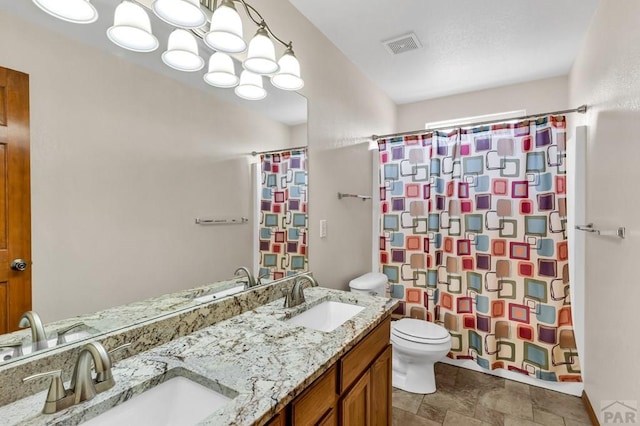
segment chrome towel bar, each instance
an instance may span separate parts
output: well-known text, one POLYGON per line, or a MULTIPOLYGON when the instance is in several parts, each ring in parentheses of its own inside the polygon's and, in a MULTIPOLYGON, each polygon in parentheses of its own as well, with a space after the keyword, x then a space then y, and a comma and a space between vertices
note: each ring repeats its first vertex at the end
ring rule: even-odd
POLYGON ((618 237, 625 240, 626 234, 626 227, 619 227, 614 230, 600 230, 594 227, 594 223, 590 223, 585 225, 575 225, 575 229, 582 231, 593 233, 604 236, 613 236, 618 237))

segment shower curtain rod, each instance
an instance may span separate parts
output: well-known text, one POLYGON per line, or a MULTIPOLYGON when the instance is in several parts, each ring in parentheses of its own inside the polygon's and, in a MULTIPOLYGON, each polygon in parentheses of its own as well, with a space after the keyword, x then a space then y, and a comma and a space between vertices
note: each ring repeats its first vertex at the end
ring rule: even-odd
POLYGON ((297 146, 299 147, 294 147, 282 149, 266 151, 254 151, 250 154, 253 156, 264 154, 276 153, 289 151, 302 150, 306 150, 308 146, 297 146))
POLYGON ((523 120, 525 119, 547 115, 557 115, 577 112, 582 114, 587 112, 587 105, 585 104, 573 109, 564 110, 535 114, 518 117, 507 119, 493 120, 471 123, 465 124, 461 126, 446 126, 430 129, 423 129, 411 131, 396 133, 381 135, 372 135, 372 139, 375 141, 385 138, 413 135, 417 134, 435 132, 435 131, 444 130, 455 128, 462 128, 478 126, 492 124, 507 121, 523 120))

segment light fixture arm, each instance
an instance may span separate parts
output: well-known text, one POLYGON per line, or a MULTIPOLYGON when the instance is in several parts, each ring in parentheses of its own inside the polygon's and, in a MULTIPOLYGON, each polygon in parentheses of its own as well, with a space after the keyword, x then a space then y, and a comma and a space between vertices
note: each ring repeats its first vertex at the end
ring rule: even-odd
POLYGON ((241 3, 244 7, 246 12, 249 17, 258 27, 262 27, 266 29, 271 36, 275 39, 281 44, 286 47, 290 47, 291 42, 286 43, 275 34, 268 25, 262 16, 254 7, 249 4, 244 0, 232 0, 232 1, 241 3), (251 12, 253 12, 259 17, 260 21, 254 18, 251 12))
MULTIPOLYGON (((253 6, 249 4, 244 0, 231 0, 232 2, 237 3, 241 3, 248 17, 253 21, 256 26, 265 28, 271 36, 286 48, 292 48, 292 42, 286 43, 273 32, 266 22, 263 17, 253 6), (257 18, 253 16, 257 14, 257 18)), ((213 11, 217 10, 218 4, 218 0, 206 0, 201 3, 205 4, 203 5, 213 11)))

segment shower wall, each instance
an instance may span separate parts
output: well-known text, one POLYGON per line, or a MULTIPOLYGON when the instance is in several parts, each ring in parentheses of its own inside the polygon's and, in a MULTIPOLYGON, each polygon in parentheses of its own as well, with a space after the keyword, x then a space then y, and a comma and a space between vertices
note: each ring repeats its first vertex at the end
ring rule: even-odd
POLYGON ((629 401, 629 405, 640 403, 640 366, 636 361, 640 348, 637 326, 638 310, 637 302, 640 298, 640 289, 635 268, 640 254, 640 241, 638 230, 638 211, 640 204, 636 183, 640 174, 638 163, 640 148, 638 137, 640 118, 640 84, 637 77, 640 67, 640 28, 637 24, 637 18, 640 14, 640 2, 602 0, 595 15, 580 52, 570 75, 570 100, 572 104, 585 103, 590 105, 590 111, 584 116, 577 117, 578 123, 588 125, 586 188, 586 219, 602 228, 626 226, 628 234, 626 240, 590 235, 586 235, 586 295, 585 312, 589 313, 585 323, 586 357, 585 389, 596 413, 602 415, 599 410, 613 401, 629 401))

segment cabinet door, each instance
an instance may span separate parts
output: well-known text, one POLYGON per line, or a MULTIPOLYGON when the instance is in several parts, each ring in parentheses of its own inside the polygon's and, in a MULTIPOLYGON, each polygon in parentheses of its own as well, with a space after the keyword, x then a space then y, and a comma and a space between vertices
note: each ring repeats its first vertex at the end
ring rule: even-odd
POLYGON ((371 393, 372 397, 371 402, 372 407, 371 418, 371 426, 386 426, 392 424, 391 400, 392 396, 392 346, 388 345, 385 349, 371 366, 371 393))
POLYGON ((285 409, 283 409, 266 423, 265 426, 285 426, 286 424, 286 420, 285 409))
POLYGON ((369 369, 356 383, 349 391, 344 394, 340 404, 340 414, 341 424, 347 426, 370 426, 371 414, 371 375, 369 369))
POLYGON ((291 417, 293 426, 314 426, 322 423, 327 416, 329 412, 335 409, 336 393, 336 368, 334 366, 291 403, 291 417))
POLYGON ((333 409, 326 413, 324 418, 318 423, 318 426, 337 426, 338 424, 337 422, 336 409, 333 409))

